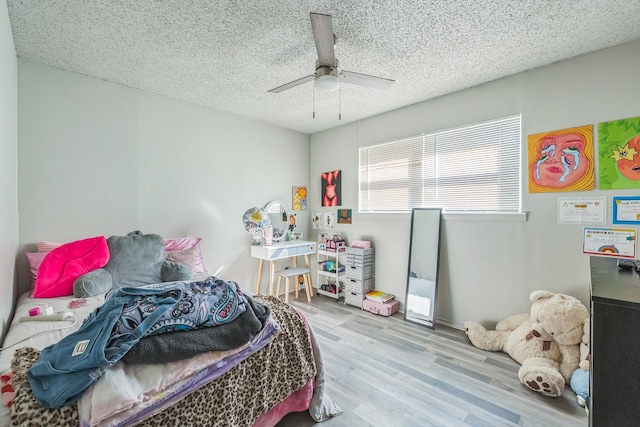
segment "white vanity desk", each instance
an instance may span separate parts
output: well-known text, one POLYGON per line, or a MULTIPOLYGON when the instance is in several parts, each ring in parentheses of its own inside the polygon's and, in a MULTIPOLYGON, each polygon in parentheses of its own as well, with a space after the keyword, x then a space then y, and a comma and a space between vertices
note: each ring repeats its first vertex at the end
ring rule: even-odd
MULTIPOLYGON (((316 252, 316 242, 297 240, 291 241, 285 241, 274 243, 270 246, 251 246, 251 257, 259 259, 259 263, 256 288, 256 294, 260 294, 260 287, 264 261, 268 259, 270 268, 269 281, 269 295, 274 295, 274 291, 273 287, 275 272, 275 261, 289 258, 293 258, 295 269, 297 266, 297 256, 304 256, 306 268, 310 269, 309 255, 316 252)), ((313 286, 310 282, 308 286, 313 286)))

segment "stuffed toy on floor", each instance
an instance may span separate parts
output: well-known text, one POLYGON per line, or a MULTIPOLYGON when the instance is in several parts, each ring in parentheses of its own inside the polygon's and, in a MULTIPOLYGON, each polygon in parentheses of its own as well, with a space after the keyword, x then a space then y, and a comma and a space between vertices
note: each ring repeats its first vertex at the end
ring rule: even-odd
POLYGON ((583 341, 580 345, 580 359, 579 368, 571 375, 570 385, 572 389, 576 394, 577 403, 583 407, 588 407, 589 383, 590 357, 590 351, 588 343, 589 334, 585 337, 583 337, 583 341))
POLYGON ((477 322, 469 321, 464 323, 467 336, 473 345, 480 349, 490 351, 503 351, 521 364, 518 375, 521 383, 529 388, 546 396, 556 397, 562 395, 566 384, 570 382, 572 374, 578 369, 580 360, 580 343, 588 337, 589 311, 579 300, 571 296, 538 289, 530 294, 532 304, 530 312, 512 316, 499 322, 494 330, 487 330, 477 322))

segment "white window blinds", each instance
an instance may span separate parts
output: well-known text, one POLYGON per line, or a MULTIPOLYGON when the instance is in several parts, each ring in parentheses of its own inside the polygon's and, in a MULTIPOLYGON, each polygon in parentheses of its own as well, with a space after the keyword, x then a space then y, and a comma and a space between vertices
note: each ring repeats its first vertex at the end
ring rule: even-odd
POLYGON ((359 149, 359 208, 360 212, 406 212, 415 207, 439 207, 446 211, 483 212, 520 212, 520 183, 521 119, 519 115, 447 131, 423 135, 359 149))

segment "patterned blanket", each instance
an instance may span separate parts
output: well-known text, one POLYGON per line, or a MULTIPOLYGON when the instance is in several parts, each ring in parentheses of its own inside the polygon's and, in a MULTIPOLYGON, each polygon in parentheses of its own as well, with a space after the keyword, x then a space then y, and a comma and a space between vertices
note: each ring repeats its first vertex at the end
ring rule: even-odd
MULTIPOLYGON (((198 389, 174 405, 137 424, 145 427, 174 425, 241 426, 250 426, 263 414, 300 388, 316 375, 316 367, 308 330, 303 320, 294 308, 274 297, 255 296, 255 301, 268 305, 275 320, 280 324, 281 332, 272 342, 217 379, 198 389)), ((32 348, 24 348, 16 351, 11 365, 15 373, 13 381, 15 396, 11 410, 12 426, 48 425, 53 426, 79 426, 77 406, 48 409, 39 406, 29 387, 26 375, 28 369, 38 359, 39 351, 32 348)))

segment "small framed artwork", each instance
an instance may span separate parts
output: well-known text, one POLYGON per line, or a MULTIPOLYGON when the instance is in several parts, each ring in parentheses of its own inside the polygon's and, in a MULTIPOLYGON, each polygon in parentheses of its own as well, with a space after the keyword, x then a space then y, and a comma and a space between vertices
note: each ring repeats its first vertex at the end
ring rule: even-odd
POLYGON ((340 169, 335 171, 327 172, 321 174, 321 187, 322 195, 321 206, 325 207, 328 206, 341 206, 341 173, 340 169))
POLYGON ((332 212, 325 212, 323 215, 323 228, 328 229, 333 229, 335 226, 335 214, 332 212))
POLYGON ((352 210, 350 209, 338 209, 338 223, 341 224, 351 224, 352 222, 352 210))
POLYGON ((312 228, 315 229, 321 229, 324 227, 322 226, 323 220, 323 215, 321 212, 317 212, 312 214, 312 228))
POLYGON ((293 240, 302 240, 303 238, 303 233, 301 232, 294 232, 293 235, 293 240))
POLYGON ((293 187, 292 192, 292 207, 294 211, 307 211, 307 187, 293 187))

